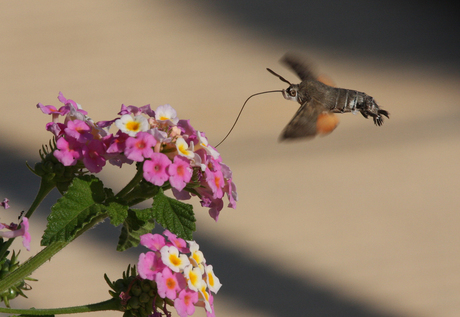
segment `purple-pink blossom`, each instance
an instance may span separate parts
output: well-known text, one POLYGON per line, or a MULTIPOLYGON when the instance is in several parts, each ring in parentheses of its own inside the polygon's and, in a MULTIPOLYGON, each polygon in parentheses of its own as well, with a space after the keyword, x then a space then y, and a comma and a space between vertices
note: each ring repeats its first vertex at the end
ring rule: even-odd
POLYGON ((67 126, 64 130, 64 131, 66 135, 73 138, 79 142, 82 143, 92 139, 93 137, 91 133, 91 129, 85 121, 79 120, 75 119, 77 120, 69 121, 67 122, 67 126))
POLYGON ((177 237, 178 236, 172 233, 168 230, 165 230, 163 234, 167 237, 170 242, 181 252, 189 252, 189 251, 186 245, 186 241, 184 239, 177 237))
POLYGON ((180 317, 185 317, 193 315, 195 311, 195 307, 194 304, 198 302, 198 293, 187 289, 182 289, 177 297, 174 302, 174 306, 177 312, 180 317))
POLYGON ((159 296, 163 298, 168 298, 172 300, 176 299, 177 293, 180 289, 179 282, 177 277, 182 275, 171 272, 170 268, 165 267, 161 273, 156 274, 155 280, 157 284, 159 296))
POLYGON ((138 162, 142 162, 146 158, 150 157, 153 153, 153 148, 157 142, 153 136, 149 133, 145 132, 138 132, 135 137, 127 137, 125 144, 125 150, 124 152, 127 158, 138 162))
POLYGON ((6 209, 10 208, 9 204, 9 200, 8 198, 4 198, 4 199, 0 204, 0 206, 4 208, 5 209, 6 209))
POLYGON ((143 167, 143 175, 146 180, 157 186, 161 186, 168 180, 169 176, 167 172, 167 169, 171 162, 165 154, 161 153, 153 153, 149 160, 145 160, 143 167))
POLYGON ((57 148, 54 152, 54 156, 65 166, 72 166, 76 164, 78 160, 82 158, 82 153, 81 144, 72 138, 66 139, 62 137, 57 140, 56 144, 56 148, 57 148))
POLYGON ((0 237, 8 238, 8 239, 17 237, 22 236, 23 240, 23 246, 30 252, 30 248, 31 236, 29 232, 29 222, 27 217, 23 217, 21 225, 19 229, 17 229, 18 225, 12 223, 12 224, 8 225, 4 224, 0 224, 0 229, 4 229, 5 228, 11 231, 1 231, 0 233, 0 237))
POLYGON ((148 253, 143 253, 139 255, 138 270, 139 274, 143 279, 154 280, 157 273, 162 271, 165 267, 158 253, 152 252, 146 252, 148 253))
POLYGON ((139 256, 138 270, 140 278, 156 281, 157 287, 158 297, 174 300, 174 306, 180 317, 184 317, 192 315, 195 310, 195 306, 199 306, 204 308, 209 316, 214 316, 213 299, 210 291, 217 292, 221 285, 219 280, 214 274, 212 266, 207 265, 203 255, 195 241, 185 241, 167 230, 164 230, 163 235, 155 234, 146 234, 141 236, 141 243, 148 246, 154 244, 155 251, 149 251, 139 256), (158 251, 159 245, 166 243, 164 239, 158 239, 164 235, 171 241, 182 246, 180 251, 168 242, 158 251), (183 262, 183 266, 178 262, 183 262))
POLYGON ((153 251, 160 251, 162 247, 166 245, 165 239, 164 236, 158 234, 154 234, 148 233, 149 234, 145 234, 140 237, 140 244, 148 248, 153 251))
POLYGON ((184 157, 180 156, 175 156, 172 164, 168 166, 168 171, 170 176, 169 179, 171 186, 175 188, 179 191, 183 189, 190 180, 192 176, 192 169, 190 166, 190 160, 184 157))
POLYGON ((175 199, 186 200, 196 195, 200 198, 202 206, 207 207, 212 217, 217 220, 224 203, 224 196, 228 197, 228 207, 235 208, 237 199, 236 189, 231 171, 222 161, 220 154, 209 143, 205 133, 194 129, 189 120, 179 119, 176 110, 169 105, 159 106, 154 112, 148 104, 142 107, 122 105, 117 118, 95 122, 87 116, 87 112, 75 101, 67 98, 60 92, 58 98, 64 105, 59 108, 51 105, 44 106, 41 102, 37 106, 43 113, 52 115, 52 122, 47 123, 46 129, 52 133, 56 140, 56 146, 53 150, 53 155, 65 166, 84 166, 89 172, 98 173, 104 168, 107 162, 120 168, 124 164, 130 164, 134 162, 144 162, 140 165, 145 180, 157 186, 171 189, 175 199), (57 122, 60 117, 64 117, 63 122, 57 122), (111 133, 110 129, 119 128, 111 133))
POLYGON ((105 152, 105 147, 104 143, 100 140, 92 140, 82 147, 82 152, 83 158, 83 162, 85 166, 90 172, 95 173, 99 173, 106 164, 106 160, 104 156, 105 152))
POLYGON ((215 198, 219 199, 223 197, 223 188, 225 185, 225 183, 221 169, 214 172, 209 169, 208 168, 205 172, 206 176, 206 180, 208 184, 212 191, 214 200, 215 198))

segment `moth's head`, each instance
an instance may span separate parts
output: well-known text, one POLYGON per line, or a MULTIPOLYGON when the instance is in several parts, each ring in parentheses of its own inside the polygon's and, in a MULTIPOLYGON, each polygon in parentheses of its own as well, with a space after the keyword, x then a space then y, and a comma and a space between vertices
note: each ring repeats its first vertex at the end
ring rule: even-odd
POLYGON ((297 84, 290 84, 290 86, 286 89, 282 91, 283 97, 288 100, 299 102, 300 102, 299 97, 299 85, 297 84))
POLYGON ((277 77, 282 81, 290 85, 289 86, 286 90, 282 90, 282 93, 285 99, 295 101, 300 103, 301 102, 299 98, 299 85, 297 84, 292 84, 287 80, 278 74, 271 70, 272 69, 267 68, 268 71, 272 74, 277 77))

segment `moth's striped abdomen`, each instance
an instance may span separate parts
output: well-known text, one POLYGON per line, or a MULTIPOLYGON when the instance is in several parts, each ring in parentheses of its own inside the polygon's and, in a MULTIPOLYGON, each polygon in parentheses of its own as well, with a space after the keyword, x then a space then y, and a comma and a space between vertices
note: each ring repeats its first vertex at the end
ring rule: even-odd
POLYGON ((345 89, 341 88, 333 88, 336 94, 335 101, 331 106, 330 111, 338 113, 351 112, 356 113, 354 112, 359 111, 365 118, 372 117, 375 124, 379 126, 384 122, 382 116, 389 118, 389 113, 378 106, 373 97, 370 96, 365 93, 354 90, 345 89))

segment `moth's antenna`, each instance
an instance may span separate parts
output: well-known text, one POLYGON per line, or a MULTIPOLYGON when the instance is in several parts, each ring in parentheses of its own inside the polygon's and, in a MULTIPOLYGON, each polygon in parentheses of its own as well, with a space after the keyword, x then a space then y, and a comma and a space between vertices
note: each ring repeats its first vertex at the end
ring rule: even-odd
MULTIPOLYGON (((215 147, 216 148, 222 143, 223 143, 230 134, 235 126, 245 106, 249 99, 255 96, 268 93, 281 92, 283 92, 283 90, 271 90, 273 91, 268 91, 257 93, 254 94, 248 97, 244 103, 234 123, 231 128, 227 134, 215 147)), ((284 80, 284 81, 288 82, 285 80, 284 80)))
POLYGON ((278 74, 271 70, 272 69, 267 68, 268 71, 272 74, 277 77, 282 81, 290 85, 292 84, 287 80, 278 74))

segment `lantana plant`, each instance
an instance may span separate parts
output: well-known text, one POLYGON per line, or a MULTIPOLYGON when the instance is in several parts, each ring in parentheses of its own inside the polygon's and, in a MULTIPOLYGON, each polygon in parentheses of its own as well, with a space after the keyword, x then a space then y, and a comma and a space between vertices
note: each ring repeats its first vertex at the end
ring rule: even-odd
MULTIPOLYGON (((197 229, 192 205, 182 202, 197 196, 216 222, 226 200, 229 208, 236 208, 237 196, 231 170, 224 164, 218 151, 210 145, 204 133, 194 129, 188 120, 180 120, 171 105, 161 105, 154 110, 148 105, 140 107, 122 105, 119 114, 107 120, 96 122, 91 119, 79 104, 59 93, 58 100, 63 104, 59 109, 51 105, 38 104, 37 108, 52 118, 45 129, 53 134, 52 140, 39 151, 41 160, 30 170, 41 178, 40 187, 36 198, 27 212, 20 214, 18 224, 0 224, 0 301, 4 302, 6 307, 0 307, 0 312, 27 315, 51 315, 106 310, 124 311, 124 316, 170 316, 173 307, 181 317, 190 316, 195 312, 195 307, 203 307, 208 316, 214 316, 213 299, 222 285, 191 234, 197 229), (116 250, 123 251, 141 244, 149 250, 140 255, 137 264, 129 266, 120 279, 113 281, 104 276, 111 289, 112 298, 100 303, 75 307, 43 309, 14 309, 10 307, 11 300, 31 289, 28 281, 36 281, 29 276, 36 269, 82 234, 107 218, 113 226, 122 226, 116 250), (9 258, 11 242, 17 237, 22 237, 24 247, 29 251, 31 237, 28 230, 33 223, 31 216, 48 193, 55 188, 63 195, 51 209, 45 231, 41 239, 42 250, 24 263, 19 263, 15 250, 9 258), (108 163, 122 168, 126 164, 136 164, 136 172, 131 181, 116 194, 96 176, 108 163), (156 223, 164 228, 163 235, 151 233, 156 223), (140 209, 135 206, 147 200, 153 200, 150 207, 140 209)), ((4 199, 0 205, 6 209, 10 207, 9 199, 4 199)))

